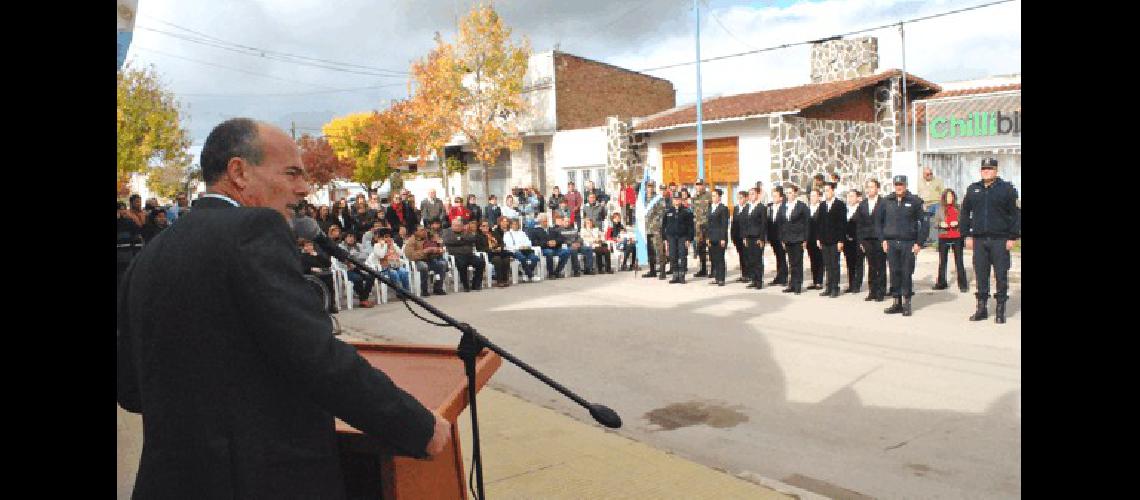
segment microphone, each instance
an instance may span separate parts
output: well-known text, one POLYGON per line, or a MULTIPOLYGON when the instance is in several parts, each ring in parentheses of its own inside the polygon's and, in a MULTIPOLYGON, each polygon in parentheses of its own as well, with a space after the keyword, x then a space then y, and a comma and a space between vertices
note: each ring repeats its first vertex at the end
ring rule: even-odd
POLYGON ((307 239, 311 241, 318 246, 328 254, 342 261, 352 262, 359 265, 359 263, 354 261, 346 251, 330 239, 324 234, 319 225, 314 219, 307 217, 294 217, 291 224, 295 234, 299 237, 307 239))

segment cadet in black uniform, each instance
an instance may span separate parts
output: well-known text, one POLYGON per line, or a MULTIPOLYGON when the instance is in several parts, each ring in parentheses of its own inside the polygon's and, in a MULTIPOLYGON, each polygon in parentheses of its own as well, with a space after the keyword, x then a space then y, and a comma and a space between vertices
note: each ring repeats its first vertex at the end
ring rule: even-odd
POLYGON ((846 204, 835 196, 836 183, 827 181, 824 185, 824 200, 819 207, 819 231, 818 236, 823 264, 826 269, 826 288, 822 294, 834 298, 840 297, 840 269, 839 254, 843 251, 847 222, 847 213, 846 204))
MULTIPOLYGON (((821 223, 822 192, 816 189, 808 191, 808 201, 807 205, 809 209, 808 229, 805 241, 805 249, 808 257, 812 280, 812 285, 808 286, 807 290, 822 290, 824 281, 824 264, 823 255, 818 243, 821 223)), ((822 175, 818 175, 820 182, 822 182, 822 175)))
POLYGON ((890 271, 890 292, 894 299, 894 304, 883 312, 890 314, 900 313, 904 316, 911 316, 911 298, 913 294, 912 276, 917 254, 924 244, 928 230, 921 198, 909 192, 906 187, 907 179, 905 175, 898 175, 893 178, 895 194, 879 201, 884 205, 877 225, 883 249, 887 254, 890 271))
POLYGON ((674 197, 673 204, 665 209, 662 222, 663 232, 666 238, 667 251, 669 256, 674 277, 670 282, 684 284, 687 270, 687 261, 688 245, 694 237, 695 232, 694 217, 692 211, 682 200, 681 192, 677 191, 674 197))
POLYGON ((1018 192, 1011 184, 997 176, 997 159, 987 158, 981 162, 981 180, 970 185, 962 202, 960 230, 965 239, 965 248, 973 250, 973 266, 976 274, 977 294, 977 311, 969 318, 972 322, 987 319, 987 304, 989 289, 990 268, 993 267, 996 284, 996 298, 995 323, 1005 323, 1005 304, 1008 298, 1008 272, 1010 265, 1010 251, 1020 235, 1021 213, 1017 204, 1018 192))
POLYGON ((741 225, 744 238, 749 273, 747 276, 752 283, 746 288, 762 289, 764 268, 763 255, 763 248, 765 243, 767 230, 767 208, 760 202, 763 189, 753 188, 749 192, 749 203, 741 225))
POLYGON ((852 189, 847 192, 846 197, 847 212, 846 217, 846 229, 843 250, 847 270, 849 285, 843 293, 859 293, 864 275, 864 254, 858 238, 858 228, 856 216, 861 199, 861 193, 857 190, 852 189))
POLYGON ((736 281, 743 282, 748 282, 748 276, 746 272, 747 265, 745 248, 740 226, 743 220, 741 214, 743 210, 748 202, 748 191, 738 191, 737 196, 738 204, 733 211, 730 226, 730 236, 737 253, 742 276, 736 281))
POLYGON ((707 217, 706 227, 707 237, 706 241, 710 255, 713 282, 719 286, 725 286, 726 265, 724 255, 727 247, 729 218, 728 208, 721 201, 723 190, 714 188, 711 195, 711 205, 707 217))
POLYGON ((885 198, 879 196, 880 183, 872 178, 864 184, 867 194, 859 204, 856 214, 857 237, 862 245, 867 261, 868 287, 869 293, 864 301, 884 301, 887 290, 887 279, 886 256, 879 238, 877 226, 881 216, 885 198))
POLYGON ((805 203, 797 199, 798 191, 798 186, 789 183, 786 187, 787 193, 784 204, 778 211, 777 220, 783 218, 779 233, 779 239, 784 244, 788 258, 789 276, 788 286, 782 291, 786 293, 792 292, 798 294, 802 292, 803 270, 803 244, 808 234, 809 216, 809 208, 805 203))
POLYGON ((768 204, 767 219, 767 240, 776 258, 777 266, 776 278, 768 285, 786 285, 788 277, 788 262, 786 250, 779 238, 780 228, 786 218, 784 203, 785 199, 783 187, 773 186, 773 201, 768 204))

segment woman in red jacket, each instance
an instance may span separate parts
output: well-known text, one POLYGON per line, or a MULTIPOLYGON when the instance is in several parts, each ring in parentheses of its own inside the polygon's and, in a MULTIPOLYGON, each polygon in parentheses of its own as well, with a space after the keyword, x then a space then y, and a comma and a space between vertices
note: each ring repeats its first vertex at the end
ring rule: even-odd
POLYGON ((470 212, 464 204, 462 197, 456 197, 453 203, 448 210, 448 219, 450 223, 457 217, 461 217, 465 223, 471 221, 471 216, 470 212))
POLYGON ((938 228, 939 234, 938 246, 939 260, 937 279, 934 290, 942 290, 948 288, 947 279, 947 255, 949 250, 953 249, 956 271, 956 275, 960 291, 964 293, 968 292, 968 281, 963 262, 963 238, 959 231, 960 211, 955 190, 947 189, 942 192, 940 203, 931 223, 938 228))

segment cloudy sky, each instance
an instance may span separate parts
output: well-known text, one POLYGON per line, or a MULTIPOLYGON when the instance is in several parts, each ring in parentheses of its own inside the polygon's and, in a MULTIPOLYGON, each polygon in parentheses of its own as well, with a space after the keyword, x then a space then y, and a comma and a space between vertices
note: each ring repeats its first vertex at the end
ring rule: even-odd
MULTIPOLYGON (((127 62, 136 65, 153 65, 181 100, 197 151, 211 127, 231 116, 247 116, 274 122, 286 128, 295 121, 299 132, 315 133, 332 116, 385 107, 386 100, 407 97, 409 64, 432 48, 434 32, 454 41, 456 17, 468 11, 473 0, 141 0, 127 62), (270 51, 266 57, 217 47, 233 44, 270 51), (274 54, 302 56, 315 65, 303 65, 274 54)), ((555 48, 637 71, 691 60, 695 57, 692 0, 498 0, 494 4, 517 37, 526 36, 537 53, 555 48)), ((799 42, 989 3, 994 0, 827 0, 819 1, 763 0, 759 1, 701 0, 701 54, 704 58, 799 42)), ((1021 72, 1021 0, 1017 0, 952 15, 906 24, 907 71, 938 83, 1021 72)), ((809 81, 809 47, 802 45, 701 64, 704 97, 803 84, 809 81)), ((647 72, 674 82, 678 105, 695 101, 696 93, 694 65, 647 72)), ((880 69, 902 67, 901 42, 897 26, 865 34, 879 37, 880 69)))

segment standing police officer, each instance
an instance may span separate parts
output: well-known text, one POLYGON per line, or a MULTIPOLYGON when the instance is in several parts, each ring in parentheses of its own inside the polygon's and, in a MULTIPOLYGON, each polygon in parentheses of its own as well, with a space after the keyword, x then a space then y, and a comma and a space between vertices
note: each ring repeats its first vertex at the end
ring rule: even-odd
POLYGON ((695 229, 693 212, 682 200, 681 191, 676 191, 673 204, 665 209, 662 221, 662 230, 666 239, 666 249, 672 263, 673 277, 670 283, 684 284, 687 267, 688 244, 694 237, 695 229))
POLYGON ((911 298, 913 294, 912 276, 917 254, 924 244, 928 231, 921 198, 909 192, 906 187, 907 179, 905 175, 897 175, 893 178, 895 194, 882 200, 883 208, 877 226, 883 249, 887 254, 890 271, 890 292, 894 299, 894 304, 883 312, 889 314, 902 313, 903 317, 912 315, 911 298))
POLYGON ((990 268, 993 267, 996 283, 996 298, 995 323, 1005 323, 1005 305, 1008 298, 1008 272, 1010 265, 1010 251, 1020 235, 1021 213, 1017 204, 1018 192, 1011 184, 997 176, 997 159, 987 158, 981 162, 981 180, 970 185, 962 203, 962 219, 960 229, 965 239, 965 248, 973 250, 973 266, 976 274, 977 294, 977 311, 969 318, 972 322, 987 319, 987 304, 989 289, 990 268))
MULTIPOLYGON (((651 180, 646 183, 646 196, 647 209, 645 221, 645 235, 647 239, 646 245, 649 271, 641 277, 650 278, 658 276, 656 265, 663 253, 663 244, 660 234, 660 224, 665 205, 664 197, 655 197, 655 182, 651 180)), ((664 268, 659 278, 664 280, 664 268)))
POLYGON ((696 183, 696 194, 692 197, 691 201, 695 224, 695 234, 696 238, 694 242, 696 246, 695 250, 700 262, 700 269, 693 277, 706 277, 710 275, 707 270, 708 250, 705 245, 709 239, 706 226, 709 212, 711 208, 712 200, 711 193, 707 190, 703 179, 698 179, 696 183))

